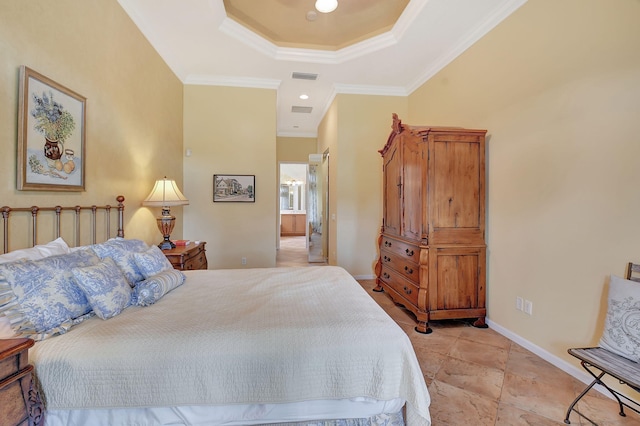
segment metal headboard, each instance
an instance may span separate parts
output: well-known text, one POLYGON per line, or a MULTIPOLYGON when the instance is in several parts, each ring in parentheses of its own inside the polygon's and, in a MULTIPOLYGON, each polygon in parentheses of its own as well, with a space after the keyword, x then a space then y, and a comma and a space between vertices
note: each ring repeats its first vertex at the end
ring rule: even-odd
POLYGON ((31 212, 31 227, 32 239, 31 246, 37 245, 38 225, 39 212, 55 212, 54 224, 56 238, 61 236, 61 213, 64 211, 75 211, 75 216, 74 220, 75 228, 75 247, 80 245, 81 211, 90 211, 90 217, 91 244, 95 244, 97 237, 96 227, 98 211, 104 211, 106 220, 105 224, 106 230, 106 235, 111 236, 111 209, 117 209, 117 230, 116 235, 119 237, 124 237, 124 220, 123 216, 124 206, 124 195, 116 196, 117 206, 113 207, 111 205, 99 206, 94 205, 85 207, 81 206, 64 207, 60 206, 50 207, 40 207, 36 206, 20 208, 15 208, 4 206, 0 208, 2 214, 3 228, 3 254, 9 251, 9 222, 11 212, 31 212))

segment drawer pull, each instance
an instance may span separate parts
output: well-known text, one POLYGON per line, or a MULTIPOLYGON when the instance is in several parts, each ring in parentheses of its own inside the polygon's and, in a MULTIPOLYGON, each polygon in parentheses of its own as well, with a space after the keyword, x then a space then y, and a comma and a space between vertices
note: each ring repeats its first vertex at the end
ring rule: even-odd
POLYGON ((412 257, 414 255, 414 251, 409 249, 406 249, 405 252, 407 256, 412 257))
POLYGON ((390 276, 386 271, 385 273, 384 271, 383 276, 385 279, 389 279, 390 277, 390 276))
POLYGON ((407 288, 406 286, 403 288, 406 294, 410 295, 412 292, 413 291, 409 288, 407 288))
POLYGON ((385 263, 386 262, 390 262, 391 260, 391 258, 385 255, 383 259, 385 263))
POLYGON ((388 241, 385 241, 384 245, 386 246, 384 247, 391 247, 392 245, 392 243, 388 241))
POLYGON ((409 266, 405 266, 404 268, 405 272, 409 273, 407 274, 411 274, 413 273, 413 269, 408 267, 409 266))

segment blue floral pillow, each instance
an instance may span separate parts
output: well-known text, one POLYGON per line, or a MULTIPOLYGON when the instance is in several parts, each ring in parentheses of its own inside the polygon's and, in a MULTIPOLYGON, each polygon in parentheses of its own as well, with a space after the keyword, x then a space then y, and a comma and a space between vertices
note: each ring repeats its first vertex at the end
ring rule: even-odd
POLYGON ((166 270, 173 269, 172 264, 158 247, 154 245, 150 247, 147 251, 133 254, 136 263, 144 278, 147 279, 166 270))
POLYGON ((49 336, 63 333, 87 314, 91 312, 91 307, 84 293, 76 284, 71 269, 75 267, 82 267, 97 264, 100 260, 92 250, 80 250, 75 252, 36 260, 23 260, 0 265, 0 274, 3 278, 0 282, 0 313, 10 318, 12 328, 19 335, 40 340, 49 336))
POLYGON ((96 315, 102 319, 105 320, 117 315, 130 304, 132 290, 124 275, 120 269, 111 258, 107 257, 98 264, 90 266, 71 269, 78 285, 83 291, 90 303, 96 315))
POLYGON ((132 303, 141 306, 147 306, 153 304, 169 292, 182 284, 185 279, 185 275, 180 271, 171 268, 160 273, 148 279, 138 283, 134 289, 133 294, 132 303))
POLYGON ((121 269, 132 288, 138 281, 142 281, 144 278, 137 265, 133 256, 134 253, 146 251, 149 247, 141 240, 119 238, 115 238, 102 243, 90 246, 101 259, 112 258, 119 268, 121 269))

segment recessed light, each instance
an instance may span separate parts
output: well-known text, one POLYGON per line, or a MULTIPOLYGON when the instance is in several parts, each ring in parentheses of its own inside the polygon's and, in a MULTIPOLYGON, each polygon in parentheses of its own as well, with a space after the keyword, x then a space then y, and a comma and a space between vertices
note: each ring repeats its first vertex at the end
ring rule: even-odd
POLYGON ((328 13, 332 12, 337 8, 338 4, 337 0, 317 0, 315 4, 315 9, 322 13, 328 13))
POLYGON ((314 11, 308 11, 306 15, 306 19, 311 22, 315 21, 317 18, 317 13, 314 11))
POLYGON ((304 100, 309 99, 309 96, 306 94, 301 94, 299 97, 299 98, 304 100))

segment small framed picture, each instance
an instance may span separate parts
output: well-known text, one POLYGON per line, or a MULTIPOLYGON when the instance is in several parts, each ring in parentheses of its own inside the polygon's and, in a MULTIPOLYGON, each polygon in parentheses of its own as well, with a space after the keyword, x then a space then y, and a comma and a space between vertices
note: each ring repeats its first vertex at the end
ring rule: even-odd
POLYGON ((86 98, 25 66, 20 69, 19 115, 17 166, 18 173, 17 190, 81 191, 85 190, 85 132, 86 98))
POLYGON ((213 202, 255 202, 255 175, 234 175, 214 174, 213 179, 213 202))

